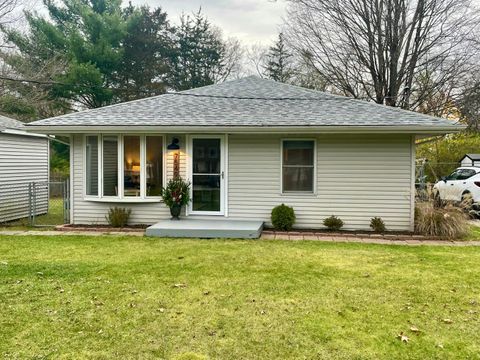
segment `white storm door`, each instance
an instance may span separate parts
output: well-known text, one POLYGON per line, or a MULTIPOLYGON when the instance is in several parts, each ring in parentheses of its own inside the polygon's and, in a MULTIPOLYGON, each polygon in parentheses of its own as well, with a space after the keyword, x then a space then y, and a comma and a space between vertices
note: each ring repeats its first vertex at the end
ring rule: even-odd
POLYGON ((224 136, 206 136, 192 136, 190 139, 190 152, 189 156, 190 160, 191 201, 189 208, 189 214, 198 215, 224 215, 225 183, 224 163, 225 163, 224 136))

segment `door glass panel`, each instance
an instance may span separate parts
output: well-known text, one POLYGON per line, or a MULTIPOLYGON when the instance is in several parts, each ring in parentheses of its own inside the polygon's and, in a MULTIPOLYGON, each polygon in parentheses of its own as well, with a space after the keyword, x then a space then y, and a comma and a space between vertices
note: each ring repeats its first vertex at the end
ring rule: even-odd
POLYGON ((192 193, 193 191, 192 206, 193 211, 202 211, 219 212, 221 209, 221 154, 220 139, 193 139, 193 157, 192 162, 193 176, 192 193))
POLYGON ((193 211, 220 211, 220 175, 193 175, 193 211))

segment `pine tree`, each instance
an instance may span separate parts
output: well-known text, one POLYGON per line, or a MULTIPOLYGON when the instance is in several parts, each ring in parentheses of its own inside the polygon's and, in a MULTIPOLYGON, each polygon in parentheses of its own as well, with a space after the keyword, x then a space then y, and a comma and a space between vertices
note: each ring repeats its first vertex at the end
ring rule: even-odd
POLYGON ((212 84, 222 79, 228 70, 224 62, 224 58, 226 54, 226 46, 219 33, 202 14, 200 10, 192 16, 181 16, 181 22, 176 31, 176 45, 170 79, 170 85, 176 90, 184 90, 212 84))
POLYGON ((57 99, 64 99, 71 102, 73 106, 80 104, 84 107, 95 108, 117 102, 164 93, 166 89, 165 80, 170 60, 171 36, 165 13, 158 9, 151 10, 147 7, 138 8, 130 5, 126 8, 121 8, 121 0, 62 0, 58 3, 54 3, 50 0, 43 0, 48 12, 48 17, 35 13, 26 13, 28 29, 26 34, 14 29, 3 29, 9 42, 17 48, 16 54, 3 53, 2 58, 15 74, 22 78, 31 78, 19 64, 31 64, 33 68, 42 69, 54 59, 60 59, 59 63, 64 63, 64 68, 59 72, 52 73, 51 82, 55 84, 49 88, 49 97, 57 99))
POLYGON ((270 47, 268 52, 266 56, 267 58, 266 65, 264 69, 264 75, 269 78, 284 83, 288 82, 292 79, 294 74, 292 60, 292 55, 287 48, 285 43, 283 34, 280 33, 277 40, 274 45, 270 47))

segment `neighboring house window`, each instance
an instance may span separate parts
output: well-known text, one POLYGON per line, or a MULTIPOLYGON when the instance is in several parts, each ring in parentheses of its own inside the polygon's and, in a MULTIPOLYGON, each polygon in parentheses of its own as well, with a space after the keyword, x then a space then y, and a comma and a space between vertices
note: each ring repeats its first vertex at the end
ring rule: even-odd
POLYGON ((98 196, 98 136, 87 136, 86 139, 86 195, 98 196))
POLYGON ((315 142, 312 140, 283 140, 282 145, 282 192, 314 192, 315 155, 315 142))
POLYGON ((160 197, 164 177, 163 165, 163 151, 164 141, 163 136, 129 135, 120 136, 114 135, 93 136, 87 135, 85 139, 85 195, 93 197, 115 197, 120 199, 160 197))

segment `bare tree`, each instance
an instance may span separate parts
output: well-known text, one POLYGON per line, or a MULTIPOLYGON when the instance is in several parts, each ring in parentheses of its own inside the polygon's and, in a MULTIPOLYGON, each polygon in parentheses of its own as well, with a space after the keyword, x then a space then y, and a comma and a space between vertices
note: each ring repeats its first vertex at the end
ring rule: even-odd
POLYGON ((243 61, 245 49, 237 38, 231 37, 224 41, 225 46, 223 56, 224 72, 221 77, 218 78, 217 81, 223 81, 231 79, 237 79, 243 76, 245 71, 243 61))
POLYGON ((479 132, 480 130, 480 76, 476 77, 473 77, 470 84, 466 87, 457 103, 458 108, 461 113, 461 117, 468 126, 468 129, 472 131, 479 132))
POLYGON ((479 22, 478 11, 470 0, 290 0, 286 20, 287 33, 290 44, 328 83, 347 95, 359 98, 368 98, 378 103, 412 109, 417 108, 439 91, 445 93, 445 83, 450 87, 447 92, 451 92, 466 75, 471 64, 470 58, 476 46, 474 40, 478 34, 479 22))
POLYGON ((246 67, 249 73, 254 74, 260 77, 264 78, 264 69, 266 65, 267 61, 267 57, 268 47, 265 46, 259 43, 249 45, 245 53, 245 59, 246 67))
POLYGON ((65 71, 66 64, 66 60, 61 56, 54 57, 47 61, 42 63, 37 63, 29 58, 24 58, 12 52, 8 52, 0 52, 0 112, 12 116, 21 120, 28 121, 53 116, 60 115, 73 110, 70 103, 66 101, 57 99, 51 96, 51 92, 52 86, 57 83, 52 79, 65 71), (15 63, 15 69, 12 68, 11 63, 15 63))

